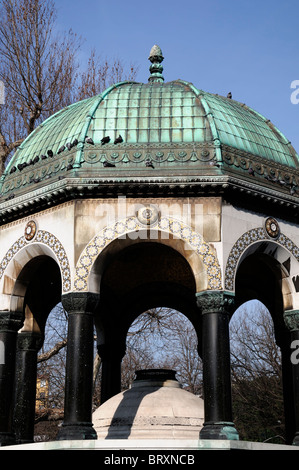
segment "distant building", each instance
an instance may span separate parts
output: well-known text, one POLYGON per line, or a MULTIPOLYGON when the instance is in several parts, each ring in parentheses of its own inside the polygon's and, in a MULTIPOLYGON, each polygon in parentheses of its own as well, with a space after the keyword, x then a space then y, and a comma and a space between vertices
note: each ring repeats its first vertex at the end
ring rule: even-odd
POLYGON ((36 395, 36 408, 35 406, 36 413, 40 413, 48 409, 49 389, 49 380, 48 376, 44 375, 37 378, 36 395))

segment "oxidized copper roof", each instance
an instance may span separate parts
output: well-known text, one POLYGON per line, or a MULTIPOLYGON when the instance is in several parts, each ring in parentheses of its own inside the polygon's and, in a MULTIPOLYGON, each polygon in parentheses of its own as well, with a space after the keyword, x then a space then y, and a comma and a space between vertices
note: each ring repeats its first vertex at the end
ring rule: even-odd
POLYGON ((111 146, 120 133, 124 144, 145 145, 149 143, 199 143, 212 142, 218 139, 220 143, 295 168, 299 168, 298 157, 288 141, 269 121, 245 105, 231 99, 211 94, 197 89, 191 84, 178 80, 173 82, 144 84, 123 82, 112 87, 100 95, 74 104, 62 110, 44 122, 23 142, 6 170, 7 175, 12 167, 24 162, 28 162, 37 156, 47 155, 47 150, 52 150, 56 158, 66 157, 67 148, 59 155, 59 148, 78 139, 76 162, 81 165, 84 161, 83 150, 89 146, 85 144, 85 136, 91 137, 95 144, 101 145, 101 138, 109 136, 111 146))
POLYGON ((173 177, 196 178, 229 175, 251 181, 253 176, 258 180, 259 187, 276 185, 279 191, 291 191, 296 197, 296 189, 299 184, 299 157, 287 139, 271 122, 249 107, 230 98, 202 91, 190 83, 180 80, 164 82, 161 49, 154 45, 150 54, 151 74, 148 83, 122 82, 109 88, 101 94, 69 106, 46 120, 23 142, 8 165, 0 180, 0 201, 41 187, 46 188, 49 183, 66 177, 85 178, 107 178, 111 181, 126 183, 136 177, 139 181, 150 182, 155 177, 169 182, 173 177), (101 140, 106 137, 110 139, 108 143, 101 140), (121 135, 121 142, 114 142, 121 135), (92 139, 92 143, 88 143, 87 138, 92 139), (278 187, 277 181, 283 181, 278 187))

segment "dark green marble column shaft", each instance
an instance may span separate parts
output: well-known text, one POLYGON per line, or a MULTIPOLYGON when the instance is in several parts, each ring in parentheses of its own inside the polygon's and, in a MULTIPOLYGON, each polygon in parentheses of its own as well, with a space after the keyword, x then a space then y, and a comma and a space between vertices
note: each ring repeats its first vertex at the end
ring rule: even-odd
POLYGON ((22 323, 22 313, 14 313, 6 311, 4 312, 0 312, 0 446, 10 445, 15 443, 15 436, 13 432, 12 418, 13 398, 13 393, 15 370, 17 332, 20 328, 22 323))
POLYGON ((15 402, 13 423, 16 440, 18 444, 30 443, 34 441, 34 431, 35 411, 36 391, 37 369, 37 355, 42 343, 42 337, 40 333, 24 332, 19 332, 17 340, 16 369, 15 392, 15 402))
POLYGON ((290 311, 284 311, 284 320, 287 327, 290 331, 291 338, 290 351, 290 361, 292 365, 293 387, 293 398, 295 418, 295 434, 293 444, 299 446, 299 310, 294 310, 290 311))
POLYGON ((234 300, 233 294, 221 291, 206 291, 197 294, 197 303, 203 315, 202 322, 202 346, 204 399, 205 413, 205 421, 204 426, 200 434, 201 439, 238 439, 238 435, 234 427, 232 419, 231 384, 230 359, 229 330, 229 312, 233 308, 234 300))
POLYGON ((69 315, 68 326, 68 337, 67 352, 64 421, 58 436, 58 440, 68 440, 97 439, 96 433, 92 426, 92 393, 94 334, 93 330, 94 320, 94 311, 98 302, 98 295, 89 293, 71 293, 64 296, 62 300, 63 305, 69 315))

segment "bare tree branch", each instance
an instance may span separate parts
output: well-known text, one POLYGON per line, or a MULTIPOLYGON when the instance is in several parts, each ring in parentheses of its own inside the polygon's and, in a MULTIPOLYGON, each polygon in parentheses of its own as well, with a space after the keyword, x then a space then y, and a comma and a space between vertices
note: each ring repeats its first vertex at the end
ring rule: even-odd
POLYGON ((57 354, 62 349, 67 345, 67 339, 65 339, 55 344, 55 346, 50 350, 45 353, 39 355, 37 359, 37 362, 40 363, 44 362, 48 360, 57 354))

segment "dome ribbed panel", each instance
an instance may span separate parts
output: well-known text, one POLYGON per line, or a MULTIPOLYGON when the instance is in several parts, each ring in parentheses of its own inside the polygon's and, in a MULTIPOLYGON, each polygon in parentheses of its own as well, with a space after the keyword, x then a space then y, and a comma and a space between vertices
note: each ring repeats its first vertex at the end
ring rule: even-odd
POLYGON ((293 168, 297 167, 296 162, 289 146, 288 142, 281 133, 269 125, 266 119, 246 106, 233 100, 206 93, 204 93, 204 97, 207 101, 211 110, 219 136, 221 143, 259 156, 293 168))
POLYGON ((68 142, 72 142, 75 138, 79 139, 80 133, 87 117, 90 109, 95 98, 91 98, 72 105, 55 114, 48 119, 31 134, 26 139, 16 153, 10 166, 28 161, 36 156, 45 155, 48 150, 52 150, 55 155, 60 147, 68 142))
POLYGON ((111 91, 106 99, 102 100, 95 114, 90 130, 95 142, 99 142, 103 136, 110 136, 111 140, 121 134, 125 142, 131 144, 182 142, 203 142, 207 138, 205 114, 203 109, 192 91, 185 88, 181 85, 173 82, 166 84, 132 84, 116 88, 111 91))

